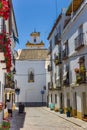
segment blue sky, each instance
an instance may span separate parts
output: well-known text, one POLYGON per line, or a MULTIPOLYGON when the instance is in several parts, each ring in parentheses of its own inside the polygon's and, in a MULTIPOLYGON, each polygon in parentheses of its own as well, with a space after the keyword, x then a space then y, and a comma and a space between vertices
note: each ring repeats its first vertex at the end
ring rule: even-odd
POLYGON ((56 15, 57 17, 59 13, 60 13, 62 8, 67 8, 69 4, 72 1, 70 0, 24 0, 26 1, 20 0, 13 0, 13 5, 16 19, 17 29, 18 27, 19 42, 21 43, 17 44, 16 45, 16 49, 19 49, 26 48, 25 46, 26 42, 30 39, 30 33, 34 31, 35 28, 37 32, 40 32, 41 36, 41 41, 42 39, 45 44, 46 49, 47 48, 49 43, 48 44, 47 37, 48 35, 51 30, 52 27, 56 19, 56 15))

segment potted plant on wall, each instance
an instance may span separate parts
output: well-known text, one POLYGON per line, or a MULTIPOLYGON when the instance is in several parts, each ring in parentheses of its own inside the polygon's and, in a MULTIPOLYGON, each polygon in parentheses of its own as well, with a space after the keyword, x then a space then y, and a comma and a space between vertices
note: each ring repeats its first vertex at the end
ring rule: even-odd
POLYGON ((75 68, 74 71, 77 73, 79 73, 79 68, 75 68))
POLYGON ((18 96, 20 93, 20 88, 16 88, 15 91, 15 92, 18 96))
POLYGON ((0 102, 0 113, 3 109, 3 104, 4 103, 0 102))
POLYGON ((61 115, 64 111, 63 108, 60 108, 59 111, 61 115))
POLYGON ((55 65, 58 65, 59 61, 58 56, 56 56, 54 60, 55 65))
POLYGON ((67 106, 66 113, 67 117, 70 117, 71 116, 72 108, 70 105, 68 108, 67 106))
POLYGON ((80 73, 84 74, 86 71, 85 66, 83 64, 80 68, 80 73))

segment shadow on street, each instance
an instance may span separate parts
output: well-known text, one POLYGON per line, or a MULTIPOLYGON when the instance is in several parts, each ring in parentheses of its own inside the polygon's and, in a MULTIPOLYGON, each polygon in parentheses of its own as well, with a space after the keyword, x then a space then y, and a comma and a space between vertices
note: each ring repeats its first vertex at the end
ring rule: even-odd
POLYGON ((10 130, 20 130, 21 127, 22 129, 24 124, 26 113, 24 112, 19 114, 19 112, 20 111, 16 110, 13 112, 13 116, 14 117, 10 118, 11 127, 10 130))

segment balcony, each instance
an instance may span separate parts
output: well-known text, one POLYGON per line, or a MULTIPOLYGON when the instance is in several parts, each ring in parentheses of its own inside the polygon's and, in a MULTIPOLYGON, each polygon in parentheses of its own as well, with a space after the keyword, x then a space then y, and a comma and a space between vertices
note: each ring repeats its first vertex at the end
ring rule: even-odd
POLYGON ((79 67, 81 68, 75 68, 76 78, 76 84, 80 84, 87 83, 86 73, 86 69, 83 67, 79 67))
POLYGON ((15 85, 13 81, 12 83, 7 84, 3 87, 6 89, 15 89, 15 85))
POLYGON ((56 82, 56 90, 61 90, 61 86, 60 79, 57 79, 56 82))
POLYGON ((69 86, 69 79, 65 79, 64 81, 63 79, 63 85, 65 86, 69 86))
POLYGON ((60 43, 61 39, 61 33, 58 33, 55 37, 55 45, 58 45, 60 43))
POLYGON ((84 33, 80 33, 80 35, 76 37, 75 42, 75 50, 78 50, 82 48, 83 46, 84 48, 84 33))
POLYGON ((68 57, 68 51, 69 50, 65 49, 63 51, 63 60, 66 60, 68 57))
POLYGON ((76 84, 80 84, 87 83, 86 77, 84 73, 84 75, 80 73, 79 72, 76 76, 76 84))
POLYGON ((52 66, 50 65, 48 65, 48 72, 52 71, 52 66))
POLYGON ((65 72, 65 74, 63 76, 63 85, 65 86, 69 86, 69 71, 65 72))
POLYGON ((13 74, 11 73, 9 73, 5 75, 5 84, 4 88, 15 89, 15 83, 13 79, 13 74))
POLYGON ((48 82, 48 90, 53 90, 53 82, 48 82))
POLYGON ((62 64, 61 57, 61 52, 58 57, 57 55, 54 60, 55 65, 57 65, 62 64))

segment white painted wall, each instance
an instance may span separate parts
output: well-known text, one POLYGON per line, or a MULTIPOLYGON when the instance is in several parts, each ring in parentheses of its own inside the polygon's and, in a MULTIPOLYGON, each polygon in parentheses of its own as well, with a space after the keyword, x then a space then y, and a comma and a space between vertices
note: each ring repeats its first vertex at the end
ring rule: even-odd
MULTIPOLYGON (((78 10, 79 14, 76 18, 72 18, 74 19, 70 21, 69 25, 67 25, 63 32, 63 36, 62 43, 64 43, 64 41, 68 40, 69 44, 69 56, 71 56, 73 57, 69 59, 68 62, 70 65, 70 77, 71 77, 70 81, 71 85, 73 83, 75 83, 76 79, 74 70, 77 66, 78 68, 78 60, 80 56, 79 55, 84 54, 87 52, 87 16, 86 18, 87 10, 87 4, 84 4, 84 8, 80 13, 78 10), (83 32, 85 36, 85 47, 83 48, 79 51, 75 51, 75 41, 74 41, 75 39, 78 35, 78 30, 80 26, 81 25, 83 24, 83 32), (74 55, 78 55, 77 57, 74 57, 74 55)), ((87 69, 87 55, 85 55, 85 63, 87 69)), ((66 64, 66 62, 63 63, 66 64)))
MULTIPOLYGON (((17 85, 20 89, 19 102, 42 102, 42 98, 41 91, 43 88, 43 86, 46 86, 46 72, 45 65, 45 61, 41 60, 43 61, 19 61, 17 59, 16 64, 16 74, 15 78, 17 81, 17 85), (28 72, 30 68, 33 68, 34 70, 35 78, 35 82, 33 83, 29 83, 28 80, 28 72)), ((46 102, 46 93, 45 91, 44 98, 44 102, 46 102)))

